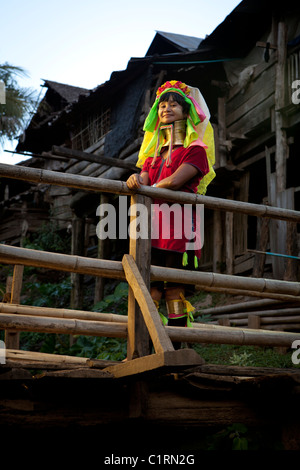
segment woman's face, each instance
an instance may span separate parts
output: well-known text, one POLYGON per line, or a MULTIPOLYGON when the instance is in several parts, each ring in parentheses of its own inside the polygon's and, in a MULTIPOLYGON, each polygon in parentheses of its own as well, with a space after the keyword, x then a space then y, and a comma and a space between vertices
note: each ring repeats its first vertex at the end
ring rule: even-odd
POLYGON ((164 101, 159 103, 158 111, 158 115, 159 119, 162 124, 169 124, 174 122, 175 121, 185 119, 182 106, 171 98, 169 101, 164 101))

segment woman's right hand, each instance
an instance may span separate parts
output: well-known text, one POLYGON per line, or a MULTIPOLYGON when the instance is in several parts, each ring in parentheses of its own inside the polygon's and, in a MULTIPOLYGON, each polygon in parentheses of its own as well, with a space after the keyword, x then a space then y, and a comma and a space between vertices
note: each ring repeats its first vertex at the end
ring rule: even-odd
POLYGON ((143 184, 143 180, 141 176, 138 173, 134 173, 136 174, 131 175, 126 182, 128 188, 131 189, 139 189, 141 184, 143 184))

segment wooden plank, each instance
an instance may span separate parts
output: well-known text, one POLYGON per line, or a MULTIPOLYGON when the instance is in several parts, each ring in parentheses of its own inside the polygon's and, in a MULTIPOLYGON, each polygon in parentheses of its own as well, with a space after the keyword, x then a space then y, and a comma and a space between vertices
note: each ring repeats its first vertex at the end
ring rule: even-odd
POLYGON ((130 255, 124 255, 122 261, 126 278, 140 307, 151 338, 152 339, 154 348, 157 353, 161 353, 167 351, 174 351, 172 343, 163 326, 158 312, 149 292, 132 256, 130 255))
POLYGON ((116 378, 145 373, 148 373, 158 369, 169 368, 173 371, 178 368, 180 369, 204 364, 204 360, 192 349, 182 349, 180 350, 167 351, 139 358, 103 369, 104 372, 110 372, 116 378))
POLYGON ((91 369, 103 369, 108 366, 116 364, 116 361, 98 360, 81 357, 63 355, 19 350, 8 349, 6 352, 6 364, 1 368, 10 368, 14 369, 19 368, 27 369, 52 370, 57 370, 84 369, 82 368, 91 369))

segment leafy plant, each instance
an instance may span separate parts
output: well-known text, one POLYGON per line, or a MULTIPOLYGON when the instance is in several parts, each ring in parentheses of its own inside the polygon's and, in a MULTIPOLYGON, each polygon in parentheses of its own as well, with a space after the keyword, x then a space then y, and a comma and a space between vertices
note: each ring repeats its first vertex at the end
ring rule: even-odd
POLYGON ((32 234, 30 238, 26 238, 24 242, 24 247, 33 249, 38 250, 54 252, 59 253, 69 253, 71 245, 71 235, 65 233, 63 234, 59 233, 58 225, 51 222, 47 222, 42 225, 37 231, 36 233, 32 234))
POLYGON ((240 366, 250 366, 254 365, 254 363, 252 359, 252 354, 247 352, 248 351, 244 351, 240 353, 238 353, 234 352, 231 357, 229 361, 229 362, 231 365, 240 366))
POLYGON ((22 68, 6 63, 0 65, 0 80, 4 82, 5 86, 5 104, 0 104, 0 145, 3 146, 6 138, 12 140, 18 136, 25 126, 28 119, 30 118, 36 107, 38 98, 37 99, 36 91, 29 88, 22 88, 18 83, 17 77, 26 77, 28 73, 22 68))
POLYGON ((238 423, 234 423, 223 430, 217 433, 211 437, 210 442, 208 446, 208 450, 248 450, 248 439, 247 435, 248 431, 247 427, 243 424, 238 423))
POLYGON ((126 357, 127 349, 127 343, 125 339, 115 338, 97 337, 77 336, 75 342, 70 349, 70 354, 75 355, 81 357, 86 357, 99 359, 106 360, 121 361, 126 357))
POLYGON ((28 282, 24 283, 24 291, 29 293, 24 301, 24 304, 38 306, 42 306, 59 308, 64 307, 69 304, 69 300, 71 288, 70 278, 66 278, 59 283, 43 283, 38 281, 28 282))
POLYGON ((120 282, 115 288, 113 293, 108 295, 102 300, 96 303, 92 309, 94 311, 103 312, 114 313, 122 315, 127 315, 128 284, 125 282, 120 282))

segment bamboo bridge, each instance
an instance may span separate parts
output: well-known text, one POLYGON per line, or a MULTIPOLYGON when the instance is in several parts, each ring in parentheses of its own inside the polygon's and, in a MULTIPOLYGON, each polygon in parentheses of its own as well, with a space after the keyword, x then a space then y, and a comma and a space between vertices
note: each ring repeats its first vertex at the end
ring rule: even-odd
MULTIPOLYGON (((226 291, 300 305, 300 282, 287 281, 166 268, 150 265, 150 235, 147 239, 129 238, 129 253, 124 255, 122 261, 115 261, 40 251, 0 244, 0 263, 14 266, 10 301, 0 303, 0 329, 5 330, 5 363, 0 363, 0 421, 7 425, 32 426, 40 419, 44 426, 87 423, 101 425, 142 417, 146 422, 197 427, 224 425, 234 422, 245 422, 251 425, 268 425, 280 421, 284 433, 288 428, 291 419, 294 427, 298 418, 294 408, 299 391, 300 369, 245 368, 209 365, 191 348, 175 350, 171 342, 248 345, 291 348, 293 343, 300 340, 300 332, 281 331, 195 322, 193 328, 163 326, 149 291, 151 280, 179 281, 184 284, 195 284, 207 291, 226 291), (128 281, 128 316, 113 314, 20 305, 20 294, 24 265, 128 281), (24 351, 18 350, 18 334, 22 331, 127 338, 127 362, 116 362, 24 351), (279 387, 282 402, 276 404, 276 414, 272 415, 274 403, 270 395, 271 387, 279 387), (34 398, 18 388, 21 382, 33 392, 34 398), (8 395, 13 383, 18 391, 17 398, 8 395), (60 391, 55 400, 49 391, 60 391), (40 374, 32 376, 29 370, 39 370, 40 374), (93 383, 93 391, 84 385, 93 383), (81 413, 76 412, 80 400, 81 413), (73 406, 67 401, 71 394, 73 406), (74 379, 77 385, 74 392, 74 379)), ((67 174, 52 171, 0 164, 0 176, 39 184, 58 185, 86 191, 103 192, 131 196, 131 204, 142 203, 149 209, 153 197, 168 201, 190 204, 201 204, 212 210, 235 212, 296 223, 300 223, 300 215, 298 211, 148 187, 143 187, 135 192, 129 191, 125 182, 67 174)), ((136 218, 131 215, 131 226, 133 230, 136 218)), ((299 437, 299 426, 295 431, 299 437)))

